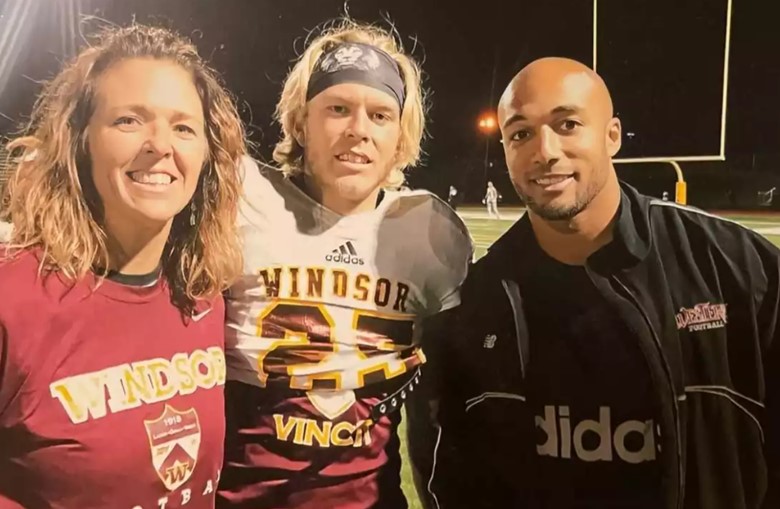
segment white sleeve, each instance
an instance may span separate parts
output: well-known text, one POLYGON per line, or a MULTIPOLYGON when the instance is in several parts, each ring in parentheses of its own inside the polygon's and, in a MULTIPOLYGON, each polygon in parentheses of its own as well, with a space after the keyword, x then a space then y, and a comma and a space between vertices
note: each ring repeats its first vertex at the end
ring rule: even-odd
POLYGON ((426 278, 426 293, 434 297, 436 301, 428 303, 429 314, 440 312, 457 306, 460 302, 459 288, 465 279, 469 265, 473 261, 474 251, 473 243, 465 224, 459 216, 446 204, 437 199, 433 208, 435 223, 431 229, 430 242, 430 248, 432 256, 436 263, 429 265, 431 269, 426 278))
POLYGON ((274 189, 271 179, 284 179, 280 170, 266 165, 261 165, 249 156, 244 156, 239 166, 239 172, 242 185, 242 195, 240 199, 238 223, 240 227, 249 224, 258 224, 258 218, 268 214, 270 209, 276 204, 279 198, 275 198, 278 194, 274 189))
POLYGON ((13 228, 11 224, 0 221, 0 243, 9 242, 12 234, 12 228, 13 228))

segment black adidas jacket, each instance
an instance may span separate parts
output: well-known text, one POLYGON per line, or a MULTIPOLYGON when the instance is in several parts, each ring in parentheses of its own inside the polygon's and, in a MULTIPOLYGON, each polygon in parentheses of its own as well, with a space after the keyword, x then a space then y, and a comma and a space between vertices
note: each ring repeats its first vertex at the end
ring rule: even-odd
MULTIPOLYGON (((780 509, 780 405, 780 252, 763 237, 733 222, 672 203, 649 199, 624 184, 613 245, 590 256, 586 269, 593 282, 627 324, 646 357, 662 409, 661 455, 665 509, 780 509)), ((533 508, 527 493, 533 488, 533 470, 529 461, 535 454, 536 439, 533 413, 524 404, 524 373, 531 362, 523 308, 524 274, 533 269, 524 265, 524 247, 534 240, 529 218, 523 217, 488 252, 472 269, 462 290, 462 305, 444 317, 445 326, 425 340, 429 362, 423 374, 428 390, 438 390, 439 401, 421 410, 422 399, 416 399, 409 407, 411 456, 416 468, 418 486, 429 507, 441 509, 466 508, 533 508), (438 417, 438 428, 424 428, 427 411, 438 417)))

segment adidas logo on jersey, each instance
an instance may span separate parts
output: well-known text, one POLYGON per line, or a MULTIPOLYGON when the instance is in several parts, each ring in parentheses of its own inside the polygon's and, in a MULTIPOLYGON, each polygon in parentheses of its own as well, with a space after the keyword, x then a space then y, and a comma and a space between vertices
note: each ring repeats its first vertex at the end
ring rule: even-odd
POLYGON ((364 260, 358 256, 357 252, 352 242, 353 241, 348 241, 335 249, 330 253, 326 255, 325 260, 331 262, 337 262, 354 265, 364 265, 364 260))

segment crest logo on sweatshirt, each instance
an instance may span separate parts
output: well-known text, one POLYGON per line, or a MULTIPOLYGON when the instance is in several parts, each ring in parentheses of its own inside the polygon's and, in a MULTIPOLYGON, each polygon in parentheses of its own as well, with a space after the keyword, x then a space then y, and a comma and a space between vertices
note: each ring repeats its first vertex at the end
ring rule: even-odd
POLYGON ((178 488, 190 478, 197 462, 198 452, 201 440, 201 430, 197 412, 193 409, 181 412, 166 404, 162 414, 156 419, 144 421, 151 448, 153 464, 160 478, 168 490, 172 491, 178 488))

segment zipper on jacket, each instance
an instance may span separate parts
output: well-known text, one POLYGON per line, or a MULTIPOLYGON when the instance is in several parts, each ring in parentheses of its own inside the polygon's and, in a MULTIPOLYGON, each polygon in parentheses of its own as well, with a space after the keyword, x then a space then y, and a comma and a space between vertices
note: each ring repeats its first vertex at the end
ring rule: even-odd
POLYGON ((515 331, 519 356, 520 357, 521 377, 524 381, 526 377, 526 365, 528 358, 528 332, 524 322, 521 322, 521 314, 522 310, 520 308, 522 304, 519 289, 515 283, 506 280, 502 280, 502 284, 509 300, 513 313, 513 319, 515 326, 515 331))
POLYGON ((612 279, 617 283, 633 302, 646 322, 660 355, 665 371, 671 394, 675 424, 676 441, 677 445, 678 483, 678 491, 676 507, 679 509, 683 506, 684 492, 681 434, 678 401, 674 390, 674 386, 671 373, 671 369, 663 353, 662 345, 648 316, 633 293, 613 274, 612 279))

